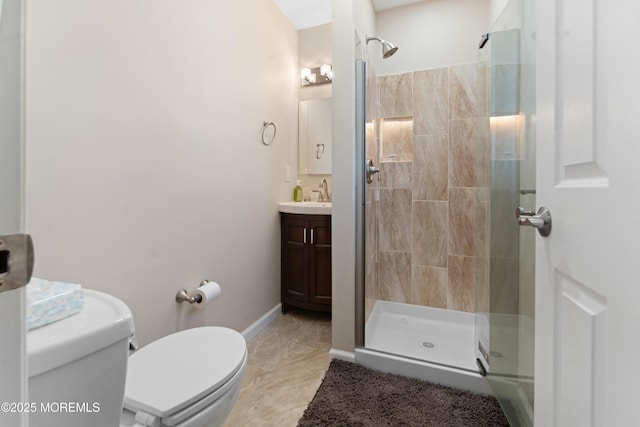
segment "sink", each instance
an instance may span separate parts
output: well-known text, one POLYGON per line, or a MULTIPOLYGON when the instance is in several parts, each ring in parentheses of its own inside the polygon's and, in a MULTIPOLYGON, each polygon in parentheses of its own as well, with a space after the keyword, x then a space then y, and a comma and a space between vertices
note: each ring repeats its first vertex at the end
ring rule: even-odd
POLYGON ((298 214, 321 215, 331 215, 332 207, 332 202, 295 202, 291 201, 289 202, 281 202, 278 204, 280 212, 298 214))

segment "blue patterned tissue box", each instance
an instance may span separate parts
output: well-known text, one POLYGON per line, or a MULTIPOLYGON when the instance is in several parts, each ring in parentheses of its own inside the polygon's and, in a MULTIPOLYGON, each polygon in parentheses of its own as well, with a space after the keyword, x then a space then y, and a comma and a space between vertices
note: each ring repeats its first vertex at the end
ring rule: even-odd
POLYGON ((27 312, 27 329, 33 329, 63 319, 79 312, 82 308, 84 304, 84 300, 81 285, 77 284, 51 281, 36 278, 32 278, 26 288, 27 312))

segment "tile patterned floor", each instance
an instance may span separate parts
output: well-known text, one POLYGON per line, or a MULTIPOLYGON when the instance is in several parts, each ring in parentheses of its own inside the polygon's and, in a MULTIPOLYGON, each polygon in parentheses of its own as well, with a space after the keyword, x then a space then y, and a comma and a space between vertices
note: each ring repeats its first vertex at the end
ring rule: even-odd
POLYGON ((313 397, 329 365, 329 353, 331 342, 331 324, 330 315, 323 313, 316 313, 290 308, 287 314, 279 317, 248 344, 249 355, 248 363, 239 396, 224 427, 272 427, 295 427, 298 420, 313 397))

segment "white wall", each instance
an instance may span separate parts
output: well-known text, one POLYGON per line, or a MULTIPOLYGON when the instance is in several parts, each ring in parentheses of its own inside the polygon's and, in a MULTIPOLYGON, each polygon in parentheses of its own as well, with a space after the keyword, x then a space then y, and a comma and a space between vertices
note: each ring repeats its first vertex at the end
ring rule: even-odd
POLYGON ((497 20, 509 2, 509 0, 491 0, 490 2, 489 25, 492 26, 497 20))
POLYGON ((111 293, 126 302, 133 312, 141 345, 182 328, 215 324, 242 330, 280 302, 280 241, 277 202, 290 197, 290 184, 284 182, 284 165, 297 166, 297 32, 272 1, 237 0, 231 1, 86 0, 28 1, 27 20, 27 228, 37 244, 36 276, 81 283, 86 287, 111 293), (203 278, 220 282, 223 295, 203 312, 173 301, 178 289, 194 290, 203 278), (260 143, 263 120, 276 122, 277 138, 269 147, 260 143))
POLYGON ((378 75, 388 75, 474 62, 477 60, 478 44, 482 34, 490 31, 490 6, 492 0, 426 0, 421 2, 383 11, 376 14, 376 35, 395 44, 399 49, 395 55, 383 61, 380 55, 372 55, 373 49, 380 51, 380 44, 376 42, 368 43, 369 57, 375 57, 374 65, 378 75))
MULTIPOLYGON (((303 67, 313 68, 321 66, 323 64, 332 64, 333 60, 332 51, 332 26, 330 23, 301 30, 298 31, 298 52, 299 70, 303 67)), ((325 98, 330 98, 332 95, 332 84, 321 84, 301 87, 299 93, 299 100, 305 100, 325 98)))
MULTIPOLYGON (((332 64, 333 60, 332 47, 332 25, 330 23, 304 29, 298 31, 298 58, 299 64, 298 71, 304 67, 313 68, 321 66, 323 64, 332 64)), ((299 101, 326 98, 331 98, 332 94, 333 84, 322 84, 318 85, 300 87, 299 96, 299 101)), ((302 181, 303 188, 309 188, 312 190, 319 190, 319 184, 324 177, 327 180, 330 187, 332 186, 331 175, 311 175, 301 174, 297 177, 302 181)), ((288 200, 292 200, 292 195, 291 193, 288 200)), ((299 166, 294 171, 299 172, 299 166)), ((295 184, 293 181, 292 190, 295 184)))

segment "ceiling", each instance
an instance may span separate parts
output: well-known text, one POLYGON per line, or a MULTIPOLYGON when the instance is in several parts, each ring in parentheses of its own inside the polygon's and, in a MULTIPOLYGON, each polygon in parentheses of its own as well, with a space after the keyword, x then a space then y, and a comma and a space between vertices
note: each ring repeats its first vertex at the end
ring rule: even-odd
POLYGON ((388 9, 422 1, 423 0, 372 0, 373 5, 375 11, 380 11, 388 9))
MULTIPOLYGON (((331 0, 274 0, 275 2, 292 23, 297 30, 313 27, 331 22, 331 0)), ((418 2, 423 0, 372 0, 375 11, 380 11, 404 5, 418 2)))
POLYGON ((297 30, 313 27, 331 22, 331 0, 274 0, 279 7, 288 18, 297 30))

